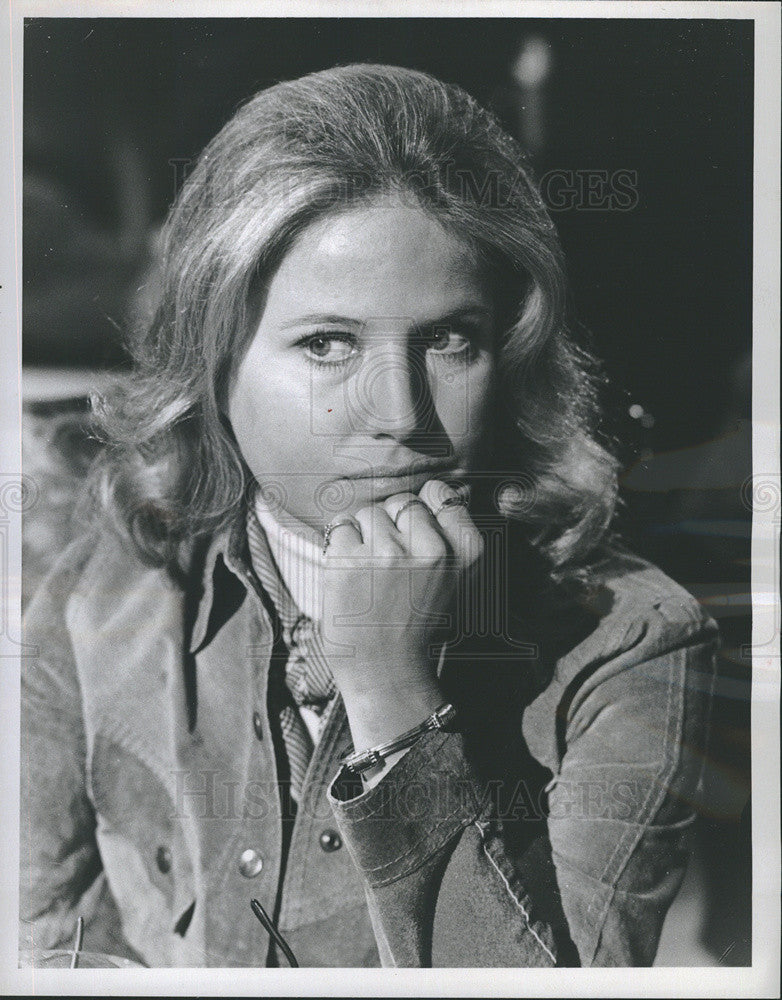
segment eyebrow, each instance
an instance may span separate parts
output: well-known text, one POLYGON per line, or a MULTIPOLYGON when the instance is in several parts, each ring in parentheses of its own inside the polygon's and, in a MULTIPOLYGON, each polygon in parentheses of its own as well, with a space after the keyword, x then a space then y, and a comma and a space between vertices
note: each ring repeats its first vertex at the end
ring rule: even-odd
POLYGON ((342 325, 347 325, 355 327, 362 327, 364 323, 354 318, 333 314, 328 314, 314 313, 304 315, 280 324, 280 329, 287 329, 301 326, 327 324, 342 325))
MULTIPOLYGON (((342 325, 360 329, 364 327, 367 322, 358 319, 330 313, 313 313, 294 318, 279 325, 281 330, 310 325, 342 325)), ((441 316, 415 324, 420 328, 429 328, 457 321, 464 321, 472 319, 478 320, 491 318, 492 310, 487 307, 476 305, 469 305, 452 310, 441 316)))
POLYGON ((455 309, 439 317, 424 322, 418 325, 427 328, 459 321, 482 320, 487 320, 492 318, 493 310, 488 307, 480 306, 476 304, 455 309))

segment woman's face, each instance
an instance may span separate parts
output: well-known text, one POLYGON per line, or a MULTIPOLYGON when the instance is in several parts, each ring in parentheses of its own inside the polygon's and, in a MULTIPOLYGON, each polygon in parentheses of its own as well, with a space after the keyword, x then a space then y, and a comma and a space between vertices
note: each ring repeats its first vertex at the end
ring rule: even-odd
POLYGON ((259 323, 231 384, 227 409, 242 454, 272 507, 319 532, 333 518, 403 491, 417 492, 428 479, 460 478, 485 462, 494 370, 494 307, 487 283, 469 248, 418 208, 394 204, 354 209, 320 219, 300 234, 267 285, 259 323))

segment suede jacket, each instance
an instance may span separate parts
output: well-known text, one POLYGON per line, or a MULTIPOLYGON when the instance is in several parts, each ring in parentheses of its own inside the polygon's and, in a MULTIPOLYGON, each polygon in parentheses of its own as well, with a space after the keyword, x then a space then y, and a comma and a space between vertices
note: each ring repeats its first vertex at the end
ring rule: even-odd
POLYGON ((460 714, 456 731, 426 734, 368 791, 349 779, 339 760, 350 747, 350 732, 340 696, 329 706, 297 809, 288 795, 278 725, 267 709, 270 678, 285 660, 273 607, 251 571, 240 522, 192 550, 185 572, 144 565, 127 542, 106 529, 85 534, 64 553, 28 609, 22 670, 21 947, 38 951, 69 945, 79 915, 86 923, 84 950, 134 958, 146 966, 263 967, 287 962, 250 910, 251 897, 261 901, 302 966, 496 967, 649 965, 653 961, 665 912, 681 884, 705 754, 717 628, 693 598, 652 564, 614 547, 599 566, 599 585, 567 601, 541 584, 511 544, 508 594, 497 621, 467 629, 448 649, 439 680, 460 714))

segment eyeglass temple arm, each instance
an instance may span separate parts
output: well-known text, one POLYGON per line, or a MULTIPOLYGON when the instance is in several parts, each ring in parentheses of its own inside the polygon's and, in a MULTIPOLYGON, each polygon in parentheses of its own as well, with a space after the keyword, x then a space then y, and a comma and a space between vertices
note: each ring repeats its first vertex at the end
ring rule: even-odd
POLYGON ((84 920, 82 916, 78 916, 77 923, 70 964, 70 969, 77 969, 78 961, 78 957, 82 947, 84 931, 84 920))
POLYGON ((298 968, 299 964, 287 943, 276 928, 272 921, 259 901, 253 898, 250 903, 252 911, 267 932, 283 952, 291 968, 298 968))

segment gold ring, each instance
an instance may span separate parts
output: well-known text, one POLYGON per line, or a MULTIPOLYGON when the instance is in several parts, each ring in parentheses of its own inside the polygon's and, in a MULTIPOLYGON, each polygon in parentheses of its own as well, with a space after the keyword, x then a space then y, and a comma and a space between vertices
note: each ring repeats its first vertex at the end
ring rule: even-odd
POLYGON ((424 506, 428 512, 429 508, 422 500, 416 498, 412 498, 403 503, 395 514, 393 519, 395 527, 398 529, 398 519, 403 512, 412 506, 417 505, 424 506))
POLYGON ((327 524, 324 530, 322 553, 325 554, 334 530, 340 526, 349 525, 353 527, 357 530, 363 541, 363 536, 360 524, 356 518, 351 516, 346 516, 337 519, 327 524))
POLYGON ((435 511, 433 511, 433 515, 436 519, 444 509, 451 507, 467 507, 468 501, 459 495, 455 495, 445 499, 435 511))

